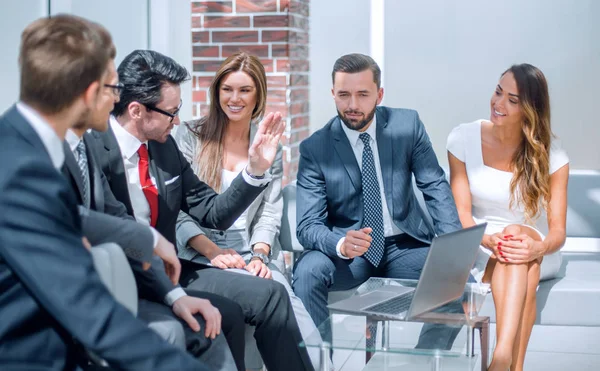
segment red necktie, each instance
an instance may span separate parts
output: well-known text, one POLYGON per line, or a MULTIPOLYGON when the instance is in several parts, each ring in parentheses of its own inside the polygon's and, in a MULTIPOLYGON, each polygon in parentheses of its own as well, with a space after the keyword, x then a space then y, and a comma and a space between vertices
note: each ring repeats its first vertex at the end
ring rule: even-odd
POLYGON ((148 202, 150 209, 150 225, 154 227, 156 225, 158 214, 158 192, 156 186, 152 183, 149 171, 149 156, 146 144, 142 144, 138 150, 139 160, 139 166, 138 164, 140 181, 143 192, 148 202))

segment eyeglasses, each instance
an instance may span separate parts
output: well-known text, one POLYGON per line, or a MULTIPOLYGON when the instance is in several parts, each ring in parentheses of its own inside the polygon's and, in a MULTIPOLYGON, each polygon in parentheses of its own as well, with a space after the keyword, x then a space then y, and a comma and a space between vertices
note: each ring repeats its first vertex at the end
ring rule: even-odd
POLYGON ((182 106, 182 100, 180 100, 180 103, 176 110, 172 113, 165 111, 154 106, 149 104, 144 104, 142 103, 147 109, 160 113, 166 116, 170 117, 170 123, 172 123, 175 117, 177 117, 182 106))
POLYGON ((115 85, 109 84, 104 84, 104 87, 111 88, 114 95, 118 97, 120 97, 121 92, 124 88, 124 85, 120 83, 119 83, 115 85))

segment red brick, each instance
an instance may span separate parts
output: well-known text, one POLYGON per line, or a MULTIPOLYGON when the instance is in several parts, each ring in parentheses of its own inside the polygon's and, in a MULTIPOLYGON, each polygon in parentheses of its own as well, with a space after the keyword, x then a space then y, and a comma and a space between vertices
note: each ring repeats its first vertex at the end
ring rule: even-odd
POLYGON ((309 48, 308 45, 292 44, 290 44, 288 50, 289 48, 289 50, 288 54, 291 59, 308 59, 309 52, 309 48))
POLYGON ((288 57, 289 47, 290 46, 286 43, 287 44, 271 44, 271 55, 276 58, 279 57, 288 57))
POLYGON ((308 89, 306 88, 302 88, 298 89, 292 89, 290 95, 290 99, 292 102, 303 101, 307 101, 308 99, 308 89))
POLYGON ((296 0, 291 0, 291 1, 289 5, 289 12, 293 14, 299 14, 305 17, 309 17, 309 4, 305 2, 296 0))
POLYGON ((301 16, 290 14, 289 17, 289 27, 293 28, 297 28, 303 30, 308 30, 308 19, 301 16))
POLYGON ((234 43, 239 42, 258 42, 258 31, 216 31, 212 33, 212 42, 234 43))
POLYGON ((265 113, 275 112, 279 112, 282 116, 284 120, 286 116, 287 118, 287 105, 284 103, 272 103, 268 101, 268 103, 266 107, 265 113))
POLYGON ((287 87, 287 80, 286 76, 267 76, 267 84, 268 88, 283 88, 287 87))
POLYGON ((277 12, 277 0, 236 0, 236 12, 241 13, 267 12, 277 12))
POLYGON ((222 60, 195 60, 197 61, 193 61, 193 72, 216 72, 219 68, 222 62, 222 60))
POLYGON ((284 42, 288 41, 289 33, 287 30, 263 30, 262 33, 262 39, 261 37, 262 42, 284 42))
POLYGON ((219 46, 212 46, 205 45, 201 46, 193 46, 193 57, 219 57, 219 46))
POLYGON ((207 1, 203 2, 192 2, 192 13, 230 13, 233 11, 232 6, 232 1, 226 1, 222 2, 220 1, 207 1))
POLYGON ((290 70, 290 62, 287 58, 285 59, 277 59, 276 68, 277 72, 289 72, 290 70))
POLYGON ((309 116, 307 115, 303 115, 301 116, 295 117, 291 119, 291 127, 292 129, 296 129, 306 127, 309 125, 309 116))
POLYGON ((258 57, 268 57, 268 45, 224 45, 222 48, 222 56, 226 58, 235 53, 239 51, 244 51, 250 54, 254 55, 258 57))
POLYGON ((199 16, 192 16, 191 27, 194 28, 201 28, 202 26, 201 17, 199 16))
POLYGON ((275 72, 274 69, 274 60, 272 59, 261 59, 261 63, 262 63, 265 69, 265 72, 268 73, 275 72))
POLYGON ((299 143, 310 135, 310 131, 308 127, 304 128, 306 129, 296 132, 292 133, 290 137, 290 144, 294 144, 299 143))
POLYGON ((307 102, 306 101, 304 102, 292 102, 290 106, 290 111, 291 115, 307 114, 309 111, 309 107, 307 102))
POLYGON ((204 88, 209 88, 213 80, 213 76, 195 76, 194 78, 194 82, 193 87, 204 88))
POLYGON ((305 74, 291 74, 290 77, 290 86, 308 86, 309 84, 309 76, 305 74))
POLYGON ((289 27, 289 20, 288 15, 268 15, 264 16, 254 16, 254 27, 289 27))
POLYGON ((284 12, 289 9, 290 5, 290 0, 280 0, 280 4, 279 9, 280 12, 284 12))
POLYGON ((193 102, 201 103, 205 103, 207 100, 207 91, 205 90, 197 90, 192 92, 192 98, 193 102))
POLYGON ((291 30, 290 32, 289 30, 289 42, 295 44, 308 44, 309 40, 309 36, 308 32, 302 31, 291 30))
POLYGON ((290 64, 289 69, 292 72, 308 72, 309 70, 309 61, 307 60, 290 60, 290 64))
POLYGON ((286 90, 280 90, 268 89, 267 94, 267 100, 271 103, 286 103, 286 90))
POLYGON ((209 36, 210 36, 208 31, 195 31, 193 32, 192 33, 192 42, 195 43, 208 43, 209 41, 209 36))
POLYGON ((204 28, 234 27, 250 27, 250 16, 234 16, 226 15, 224 16, 205 16, 204 21, 204 28))

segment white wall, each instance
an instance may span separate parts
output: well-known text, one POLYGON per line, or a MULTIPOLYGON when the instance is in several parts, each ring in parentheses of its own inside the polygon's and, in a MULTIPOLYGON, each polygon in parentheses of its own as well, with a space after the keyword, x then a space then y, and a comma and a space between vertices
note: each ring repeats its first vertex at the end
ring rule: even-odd
POLYGON ((18 58, 21 32, 30 23, 36 19, 47 14, 47 1, 43 0, 30 0, 10 1, 0 0, 0 45, 0 80, 2 83, 0 90, 0 114, 8 108, 18 99, 20 78, 18 68, 18 58))
POLYGON ((512 64, 526 62, 538 66, 545 74, 549 82, 552 105, 553 128, 570 156, 572 168, 600 169, 600 121, 595 111, 600 104, 600 0, 504 0, 499 2, 475 0, 430 0, 422 1, 394 0, 348 1, 311 1, 311 116, 311 131, 316 130, 335 114, 333 102, 330 96, 330 70, 336 58, 348 52, 368 53, 377 48, 370 44, 369 36, 380 23, 376 19, 371 27, 369 10, 372 2, 384 2, 384 42, 383 85, 385 89, 384 105, 417 109, 426 126, 441 164, 447 165, 445 146, 447 135, 453 127, 461 123, 489 117, 489 100, 500 74, 512 64))
POLYGON ((445 0, 415 1, 389 1, 385 2, 385 73, 386 105, 418 109, 429 133, 440 162, 447 164, 445 144, 448 133, 457 124, 481 118, 489 118, 489 101, 500 74, 512 64, 527 62, 539 67, 548 79, 552 105, 552 123, 554 131, 560 138, 571 159, 572 168, 600 169, 600 121, 596 112, 598 106, 600 79, 600 2, 593 0, 566 1, 558 0, 504 0, 500 2, 473 0, 449 1, 445 0))
MULTIPOLYGON (((116 64, 119 64, 125 56, 134 50, 151 48, 172 57, 191 71, 191 8, 188 0, 106 0, 99 1, 78 0, 51 0, 50 5, 50 14, 66 13, 75 14, 99 23, 106 27, 111 34, 117 50, 116 64)), ((48 0, 22 0, 16 1, 0 0, 0 22, 3 36, 0 40, 0 77, 4 87, 0 91, 0 113, 5 110, 18 99, 19 77, 17 60, 21 33, 26 25, 37 18, 48 15, 48 0)), ((182 86, 182 98, 184 102, 181 114, 181 120, 191 119, 191 83, 187 83, 182 86)))
POLYGON ((363 0, 310 0, 310 29, 309 33, 310 71, 310 128, 312 133, 323 126, 336 114, 334 102, 331 93, 332 84, 331 77, 331 70, 336 59, 345 54, 358 52, 359 53, 370 54, 370 2, 363 0))

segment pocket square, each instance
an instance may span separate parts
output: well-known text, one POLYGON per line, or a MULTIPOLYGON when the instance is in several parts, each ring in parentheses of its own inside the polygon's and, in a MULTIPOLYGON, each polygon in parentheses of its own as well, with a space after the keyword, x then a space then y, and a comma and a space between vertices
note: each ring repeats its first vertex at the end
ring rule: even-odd
POLYGON ((165 181, 165 186, 166 186, 176 181, 180 176, 177 176, 169 180, 165 181))

